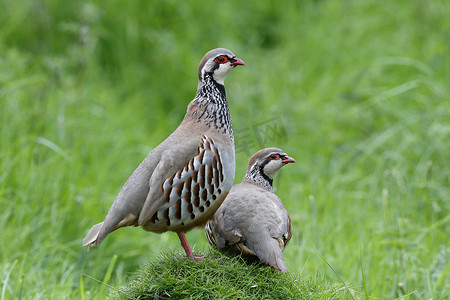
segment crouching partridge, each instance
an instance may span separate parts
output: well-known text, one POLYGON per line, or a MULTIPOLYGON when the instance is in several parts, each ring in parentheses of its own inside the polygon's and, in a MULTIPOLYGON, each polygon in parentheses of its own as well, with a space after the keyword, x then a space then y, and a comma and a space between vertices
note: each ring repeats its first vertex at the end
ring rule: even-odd
POLYGON ((200 62, 198 69, 199 84, 195 97, 188 106, 184 119, 175 131, 165 140, 150 152, 128 179, 117 196, 103 222, 92 227, 83 241, 83 246, 91 247, 100 243, 110 232, 125 226, 140 226, 145 230, 157 233, 172 231, 177 233, 187 256, 195 260, 184 234, 195 227, 204 225, 214 214, 225 198, 232 186, 235 172, 235 155, 232 125, 224 85, 224 80, 228 72, 238 65, 244 65, 244 62, 227 49, 220 48, 209 51, 200 62))
POLYGON ((287 268, 282 252, 287 245, 292 235, 290 218, 282 202, 273 192, 272 184, 275 173, 286 164, 296 161, 278 148, 266 148, 259 151, 250 158, 247 171, 241 183, 234 185, 226 198, 215 214, 215 218, 207 223, 205 230, 207 238, 210 244, 218 248, 257 257, 262 261, 282 272, 286 272, 287 268))

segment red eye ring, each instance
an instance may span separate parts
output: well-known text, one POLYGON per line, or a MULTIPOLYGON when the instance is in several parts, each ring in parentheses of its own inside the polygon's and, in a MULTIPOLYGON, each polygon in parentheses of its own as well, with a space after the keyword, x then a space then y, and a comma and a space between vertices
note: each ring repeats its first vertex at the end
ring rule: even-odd
POLYGON ((280 158, 278 154, 272 154, 268 157, 272 160, 276 160, 280 158))
POLYGON ((215 59, 215 62, 217 62, 221 64, 225 63, 229 61, 229 58, 227 56, 223 55, 220 56, 215 59))

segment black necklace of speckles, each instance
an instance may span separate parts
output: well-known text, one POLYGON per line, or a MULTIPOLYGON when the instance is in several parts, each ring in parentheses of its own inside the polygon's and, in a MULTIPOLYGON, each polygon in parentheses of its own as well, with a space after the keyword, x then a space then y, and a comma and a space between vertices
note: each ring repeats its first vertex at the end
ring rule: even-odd
POLYGON ((218 130, 229 134, 231 140, 234 140, 231 119, 224 86, 215 81, 210 74, 206 74, 204 79, 201 83, 201 85, 194 99, 198 106, 197 110, 192 114, 198 115, 198 122, 203 121, 209 126, 214 126, 218 130))
POLYGON ((269 178, 263 171, 264 167, 268 162, 268 161, 260 165, 256 164, 253 165, 250 170, 246 173, 245 178, 253 181, 257 183, 265 188, 270 191, 273 191, 273 179, 269 178))

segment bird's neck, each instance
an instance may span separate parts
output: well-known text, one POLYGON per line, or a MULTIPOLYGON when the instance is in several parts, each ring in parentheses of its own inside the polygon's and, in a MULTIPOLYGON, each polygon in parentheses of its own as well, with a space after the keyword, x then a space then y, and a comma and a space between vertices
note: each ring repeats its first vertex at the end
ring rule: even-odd
POLYGON ((204 122, 207 126, 212 127, 224 134, 228 134, 231 140, 234 140, 231 119, 224 86, 218 83, 210 76, 206 76, 204 80, 200 81, 196 95, 193 101, 196 105, 196 108, 193 112, 193 116, 200 122, 204 122))
POLYGON ((269 178, 261 169, 258 165, 253 165, 249 171, 245 174, 244 179, 255 183, 261 186, 267 190, 271 192, 273 192, 273 188, 272 183, 273 185, 273 179, 269 178))

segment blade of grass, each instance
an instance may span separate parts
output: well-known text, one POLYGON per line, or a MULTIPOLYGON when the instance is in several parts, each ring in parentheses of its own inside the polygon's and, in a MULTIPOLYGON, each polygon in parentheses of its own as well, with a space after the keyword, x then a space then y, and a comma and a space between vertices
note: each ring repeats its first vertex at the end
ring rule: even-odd
POLYGON ((105 286, 111 289, 117 290, 116 288, 100 280, 85 273, 82 273, 82 276, 85 276, 99 283, 100 283, 105 286))
POLYGON ((353 295, 349 288, 338 273, 337 272, 320 254, 314 247, 313 249, 317 254, 330 268, 338 277, 342 283, 349 293, 352 299, 354 299, 353 295))
MULTIPOLYGON (((97 282, 102 284, 98 292, 97 297, 99 299, 103 299, 106 297, 104 296, 106 287, 117 291, 117 289, 112 286, 108 284, 111 278, 112 272, 116 263, 118 256, 114 255, 110 263, 103 279, 104 280, 100 280, 93 277, 85 273, 82 273, 80 277, 85 276, 97 282)), ((83 300, 84 298, 84 283, 82 279, 80 279, 80 290, 82 293, 83 300)))
POLYGON ((101 286, 99 293, 101 295, 103 295, 105 291, 105 287, 108 286, 109 288, 108 282, 110 281, 112 272, 116 263, 118 256, 116 255, 114 255, 108 268, 103 279, 103 284, 105 284, 101 286))
POLYGON ((17 260, 15 260, 12 264, 9 270, 6 275, 6 277, 3 281, 2 295, 1 299, 3 300, 5 299, 6 287, 7 287, 10 276, 11 273, 15 266, 17 262, 17 260))
POLYGON ((409 293, 400 297, 394 299, 394 300, 398 300, 403 299, 406 297, 416 293, 418 291, 413 291, 409 293))
POLYGON ((80 279, 80 289, 81 299, 84 300, 85 300, 85 296, 84 283, 83 274, 81 274, 80 279))
POLYGON ((361 254, 361 248, 360 251, 360 266, 362 278, 363 284, 363 286, 365 297, 366 300, 370 298, 368 298, 368 293, 366 285, 365 277, 362 263, 361 254))
POLYGON ((435 289, 440 289, 441 287, 441 285, 444 281, 444 279, 450 271, 450 266, 446 268, 441 274, 437 280, 435 284, 435 289))

